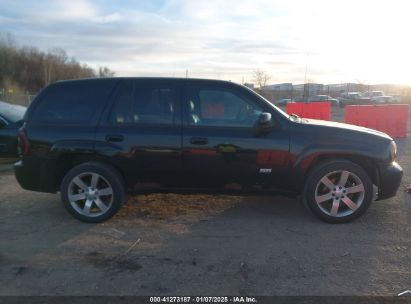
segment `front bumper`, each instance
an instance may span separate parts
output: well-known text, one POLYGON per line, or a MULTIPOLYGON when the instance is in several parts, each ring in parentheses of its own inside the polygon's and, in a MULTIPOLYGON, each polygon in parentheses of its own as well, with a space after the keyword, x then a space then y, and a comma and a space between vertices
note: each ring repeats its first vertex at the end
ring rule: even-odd
POLYGON ((395 196, 400 185, 403 173, 403 170, 397 162, 393 162, 389 164, 379 165, 379 186, 377 200, 386 199, 395 196))

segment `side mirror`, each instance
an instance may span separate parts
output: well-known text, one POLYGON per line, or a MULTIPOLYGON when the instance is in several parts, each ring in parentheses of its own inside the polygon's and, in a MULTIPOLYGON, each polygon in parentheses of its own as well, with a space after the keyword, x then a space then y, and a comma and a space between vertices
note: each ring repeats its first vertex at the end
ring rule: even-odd
POLYGON ((267 134, 272 131, 273 125, 271 113, 263 112, 265 113, 261 113, 257 121, 255 126, 256 128, 256 136, 259 136, 267 134))

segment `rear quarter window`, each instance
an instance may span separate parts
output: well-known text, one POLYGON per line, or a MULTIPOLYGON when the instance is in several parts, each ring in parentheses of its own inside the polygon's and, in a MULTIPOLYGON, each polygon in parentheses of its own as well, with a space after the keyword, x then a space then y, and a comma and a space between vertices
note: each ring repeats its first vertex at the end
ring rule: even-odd
POLYGON ((92 122, 100 115, 107 100, 114 87, 114 81, 103 80, 97 81, 88 80, 86 81, 78 81, 57 83, 49 87, 42 95, 30 119, 33 123, 58 124, 87 124, 92 122))

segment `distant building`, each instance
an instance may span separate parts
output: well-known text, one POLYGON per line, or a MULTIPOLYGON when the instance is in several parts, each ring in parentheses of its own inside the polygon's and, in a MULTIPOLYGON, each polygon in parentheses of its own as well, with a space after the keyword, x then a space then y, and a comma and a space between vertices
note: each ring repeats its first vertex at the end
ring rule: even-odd
POLYGON ((321 93, 324 89, 324 85, 323 84, 309 83, 305 83, 307 84, 302 84, 294 85, 293 87, 294 91, 298 91, 302 93, 304 95, 302 96, 308 97, 312 95, 316 95, 321 93))
POLYGON ((403 86, 391 84, 373 84, 375 85, 356 83, 348 83, 326 84, 310 83, 293 85, 292 83, 284 83, 267 85, 261 88, 255 88, 253 83, 245 83, 243 84, 251 89, 255 89, 261 94, 271 101, 277 101, 283 98, 298 98, 303 97, 308 98, 309 96, 322 94, 329 95, 335 98, 340 96, 341 93, 350 92, 382 91, 389 95, 401 94, 406 95, 410 95, 411 90, 411 86, 403 86))
POLYGON ((282 83, 280 84, 274 84, 265 86, 260 89, 263 91, 291 91, 293 90, 293 86, 292 83, 282 83))
POLYGON ((362 88, 364 85, 356 83, 342 83, 338 84, 333 84, 325 85, 324 87, 324 91, 328 91, 332 93, 353 92, 358 92, 363 90, 363 88, 362 88))

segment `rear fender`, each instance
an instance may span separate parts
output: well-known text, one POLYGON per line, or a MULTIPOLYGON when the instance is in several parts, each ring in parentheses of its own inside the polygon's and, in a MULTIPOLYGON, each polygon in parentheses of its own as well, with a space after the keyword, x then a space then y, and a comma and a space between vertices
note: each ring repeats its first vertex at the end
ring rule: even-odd
POLYGON ((54 172, 52 181, 54 181, 53 187, 58 191, 62 180, 68 171, 75 166, 85 162, 94 161, 105 163, 115 167, 122 176, 122 172, 116 167, 111 158, 114 155, 120 151, 120 149, 114 145, 110 144, 100 144, 93 141, 69 141, 65 140, 54 144, 50 150, 47 167, 56 169, 50 172, 54 172), (99 149, 95 149, 97 145, 99 149), (97 152, 105 152, 102 154, 97 152))

